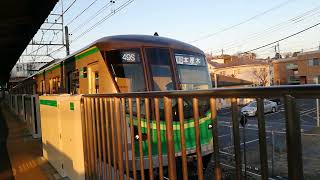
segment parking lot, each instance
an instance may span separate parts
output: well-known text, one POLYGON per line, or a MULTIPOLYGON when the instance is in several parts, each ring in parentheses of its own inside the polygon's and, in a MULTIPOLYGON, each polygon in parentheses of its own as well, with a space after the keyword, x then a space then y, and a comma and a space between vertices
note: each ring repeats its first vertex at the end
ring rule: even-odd
MULTIPOLYGON (((286 160, 286 138, 285 111, 283 101, 279 106, 278 111, 274 113, 265 113, 266 135, 268 150, 268 154, 269 170, 272 176, 276 179, 280 179, 287 176, 286 168, 283 168, 286 160)), ((297 106, 300 113, 301 132, 303 151, 304 169, 313 169, 315 170, 306 174, 313 179, 320 176, 320 167, 316 159, 320 158, 314 152, 320 149, 320 142, 318 142, 320 138, 320 133, 319 128, 316 127, 317 123, 316 114, 316 99, 302 99, 297 101, 297 106)), ((246 160, 248 169, 251 169, 251 172, 259 174, 259 148, 258 125, 257 116, 252 117, 247 117, 248 121, 245 127, 245 138, 244 136, 242 127, 240 124, 240 135, 242 152, 241 152, 243 159, 244 142, 246 146, 246 160)), ((218 111, 219 139, 219 145, 222 162, 229 165, 234 165, 233 141, 232 130, 232 113, 230 108, 226 108, 218 111)), ((244 161, 242 158, 242 164, 244 161)), ((240 112, 241 107, 239 107, 240 112)))

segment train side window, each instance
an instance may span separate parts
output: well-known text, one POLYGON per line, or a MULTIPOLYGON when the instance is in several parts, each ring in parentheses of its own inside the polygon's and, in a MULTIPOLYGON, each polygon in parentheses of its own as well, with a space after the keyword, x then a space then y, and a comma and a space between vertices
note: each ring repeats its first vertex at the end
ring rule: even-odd
POLYGON ((96 71, 94 74, 95 74, 95 93, 99 93, 99 72, 96 71))
POLYGON ((60 93, 61 91, 61 81, 60 77, 57 77, 57 92, 60 93))
POLYGON ((106 52, 106 63, 109 63, 113 74, 113 76, 117 84, 120 91, 121 92, 141 92, 146 90, 145 85, 144 73, 142 64, 141 63, 141 58, 140 49, 130 49, 126 50, 114 50, 106 52))
POLYGON ((171 69, 170 66, 170 56, 169 49, 159 48, 147 48, 146 51, 147 60, 149 61, 151 68, 151 72, 153 84, 153 90, 156 91, 160 91, 173 90, 174 88, 171 69))
POLYGON ((51 85, 50 83, 51 91, 50 89, 50 94, 56 94, 56 78, 52 78, 50 81, 51 85))
POLYGON ((49 89, 48 94, 51 94, 52 90, 52 79, 49 79, 49 89))
POLYGON ((70 72, 68 73, 68 77, 69 83, 68 81, 69 86, 68 93, 73 94, 78 94, 79 92, 79 71, 77 70, 75 71, 70 72))
POLYGON ((44 94, 44 80, 42 80, 41 83, 41 95, 44 94))

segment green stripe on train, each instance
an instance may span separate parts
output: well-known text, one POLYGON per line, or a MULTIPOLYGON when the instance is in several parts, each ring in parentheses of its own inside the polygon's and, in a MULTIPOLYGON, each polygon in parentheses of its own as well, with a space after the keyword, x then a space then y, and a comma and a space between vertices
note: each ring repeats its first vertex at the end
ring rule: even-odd
POLYGON ((74 108, 74 103, 72 102, 70 102, 69 107, 70 105, 70 110, 72 110, 73 112, 74 108))
POLYGON ((79 60, 85 57, 95 53, 99 51, 99 49, 95 46, 85 51, 80 53, 75 56, 75 61, 79 60))
MULTIPOLYGON (((212 133, 212 129, 207 128, 213 122, 210 117, 212 113, 207 113, 207 116, 203 117, 204 118, 199 119, 200 141, 201 145, 206 145, 212 142, 213 138, 212 133)), ((186 149, 189 150, 195 149, 196 146, 195 137, 194 119, 189 119, 184 121, 184 130, 186 146, 186 149)), ((175 153, 181 152, 181 147, 180 122, 173 121, 173 137, 174 141, 175 153)), ((150 123, 151 124, 150 129, 151 133, 152 153, 153 156, 157 156, 158 154, 157 129, 156 131, 156 121, 152 120, 150 123)), ((167 154, 167 148, 166 135, 165 122, 161 120, 160 125, 160 132, 162 152, 163 156, 167 154)), ((146 157, 148 156, 148 144, 147 140, 142 142, 143 152, 143 156, 146 157)), ((141 128, 143 134, 147 132, 145 119, 141 119, 141 128)), ((137 158, 141 157, 140 156, 139 151, 139 143, 137 140, 135 143, 135 153, 137 158)), ((134 120, 134 125, 137 126, 137 120, 134 120)))
MULTIPOLYGON (((95 53, 99 51, 99 49, 95 46, 93 47, 92 47, 72 57, 71 57, 65 61, 63 65, 69 64, 69 63, 77 61, 85 57, 95 53)), ((46 73, 51 72, 56 69, 61 67, 61 64, 57 64, 57 65, 45 71, 46 73)))
POLYGON ((45 100, 41 99, 40 102, 41 105, 45 105, 50 106, 57 107, 57 101, 55 100, 45 100))

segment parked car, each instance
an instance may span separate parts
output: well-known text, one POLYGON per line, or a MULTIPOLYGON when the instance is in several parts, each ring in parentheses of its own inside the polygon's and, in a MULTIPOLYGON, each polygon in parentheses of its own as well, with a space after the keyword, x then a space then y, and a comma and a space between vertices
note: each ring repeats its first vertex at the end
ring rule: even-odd
MULTIPOLYGON (((255 101, 252 102, 242 108, 241 109, 241 113, 247 116, 255 116, 257 113, 257 102, 255 101)), ((277 111, 278 111, 278 107, 277 103, 272 101, 268 100, 265 99, 264 102, 264 113, 273 112, 273 113, 277 111)))
POLYGON ((268 100, 278 103, 276 104, 279 105, 281 104, 281 102, 280 98, 272 98, 268 100))

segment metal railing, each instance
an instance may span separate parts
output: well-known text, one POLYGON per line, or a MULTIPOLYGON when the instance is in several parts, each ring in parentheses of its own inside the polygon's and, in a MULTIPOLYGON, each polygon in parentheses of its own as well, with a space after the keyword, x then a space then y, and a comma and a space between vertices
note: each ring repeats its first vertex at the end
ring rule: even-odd
POLYGON ((240 132, 239 123, 239 107, 237 103, 237 98, 255 98, 257 102, 258 133, 260 157, 260 169, 261 179, 269 179, 268 170, 267 148, 264 109, 264 98, 279 97, 284 98, 288 173, 288 178, 294 180, 303 179, 303 168, 299 113, 297 109, 296 98, 316 98, 320 96, 320 86, 314 85, 305 85, 303 86, 287 86, 229 89, 216 89, 193 91, 179 91, 111 94, 104 94, 84 95, 81 102, 82 115, 86 179, 113 179, 117 177, 121 179, 162 179, 166 178, 173 179, 188 179, 188 167, 190 156, 196 160, 196 173, 198 179, 204 179, 204 165, 203 158, 209 154, 213 159, 213 178, 219 180, 223 175, 220 159, 218 132, 218 124, 216 102, 216 98, 231 98, 233 143, 235 166, 234 179, 243 179, 243 170, 241 160, 240 132), (207 107, 206 111, 203 110, 203 104, 207 107))

